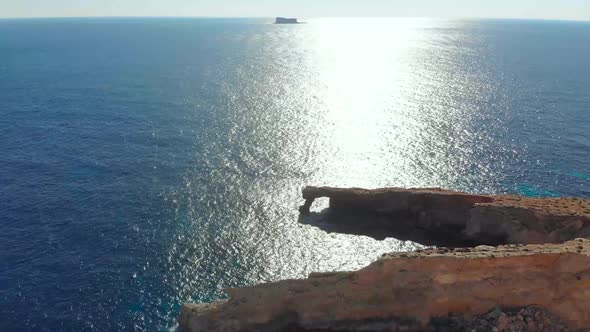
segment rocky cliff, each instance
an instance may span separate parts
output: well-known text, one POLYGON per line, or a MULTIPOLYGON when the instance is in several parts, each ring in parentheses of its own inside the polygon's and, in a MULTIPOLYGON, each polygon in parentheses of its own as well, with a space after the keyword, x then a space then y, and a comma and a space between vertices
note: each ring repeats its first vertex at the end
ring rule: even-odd
POLYGON ((207 304, 185 304, 178 320, 182 331, 408 331, 453 331, 457 330, 502 331, 533 331, 590 330, 590 240, 573 238, 587 235, 590 218, 590 200, 570 198, 554 199, 539 199, 510 196, 473 195, 437 189, 403 189, 391 188, 374 190, 307 187, 303 192, 306 204, 300 209, 305 216, 316 197, 330 197, 330 218, 324 221, 364 226, 343 228, 369 233, 373 227, 386 236, 396 236, 405 228, 414 237, 418 232, 424 241, 439 246, 439 232, 452 236, 455 243, 522 243, 496 246, 476 246, 472 248, 436 248, 415 252, 386 254, 380 259, 359 271, 311 274, 307 279, 281 281, 237 289, 228 289, 230 300, 207 304))
POLYGON ((370 190, 355 188, 346 189, 325 187, 305 187, 303 191, 303 197, 307 202, 299 209, 306 215, 315 198, 326 197, 330 198, 330 208, 325 222, 342 226, 344 232, 350 232, 372 236, 379 238, 390 237, 403 238, 405 233, 421 233, 420 237, 408 239, 428 245, 451 244, 458 246, 488 244, 492 245, 509 244, 558 243, 576 238, 590 236, 590 200, 575 198, 532 198, 502 195, 495 196, 485 195, 476 195, 433 188, 421 189, 411 189, 389 188, 370 190), (375 236, 373 229, 379 230, 375 236))

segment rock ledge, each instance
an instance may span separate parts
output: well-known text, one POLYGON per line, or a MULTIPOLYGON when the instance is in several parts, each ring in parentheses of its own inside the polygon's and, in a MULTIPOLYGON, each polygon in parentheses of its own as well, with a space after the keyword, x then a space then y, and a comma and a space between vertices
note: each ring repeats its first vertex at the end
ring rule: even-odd
POLYGON ((208 304, 184 304, 179 319, 179 326, 184 332, 215 331, 453 331, 459 330, 524 331, 561 331, 590 330, 590 241, 582 238, 590 235, 590 201, 576 198, 542 199, 502 196, 474 195, 438 189, 409 189, 390 188, 374 190, 307 187, 303 192, 306 203, 300 210, 307 215, 314 198, 329 197, 333 221, 355 226, 358 234, 382 233, 383 237, 422 232, 421 238, 430 244, 441 245, 440 238, 452 238, 453 248, 440 247, 412 252, 386 254, 365 268, 352 272, 313 273, 306 279, 281 281, 236 289, 228 289, 231 299, 208 304), (508 244, 499 246, 475 245, 471 248, 459 248, 462 243, 508 244))
POLYGON ((354 272, 316 273, 303 280, 287 280, 237 289, 228 289, 231 300, 209 304, 187 304, 183 306, 179 321, 182 331, 278 331, 291 329, 308 330, 383 330, 379 326, 392 331, 397 329, 419 331, 427 330, 452 314, 476 316, 498 308, 516 308, 538 306, 563 320, 568 330, 590 329, 590 240, 578 239, 564 244, 490 247, 482 246, 470 249, 454 249, 438 248, 409 253, 388 254, 363 269, 354 272))
MULTIPOLYGON (((391 237, 410 240, 428 245, 465 246, 484 244, 494 245, 507 244, 559 243, 576 238, 590 237, 590 200, 578 198, 532 198, 504 195, 476 195, 434 188, 416 189, 387 188, 371 190, 356 188, 306 187, 303 191, 303 197, 306 201, 300 210, 304 216, 309 214, 309 209, 315 199, 321 197, 328 197, 330 201, 329 213, 326 218, 328 225, 340 227, 341 232, 370 236, 380 239, 391 237)), ((317 227, 327 226, 321 223, 317 227)))

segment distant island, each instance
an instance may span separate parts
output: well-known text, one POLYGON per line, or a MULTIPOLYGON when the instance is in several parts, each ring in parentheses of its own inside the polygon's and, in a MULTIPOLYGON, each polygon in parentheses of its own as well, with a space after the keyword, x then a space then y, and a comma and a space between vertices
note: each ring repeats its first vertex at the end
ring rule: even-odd
POLYGON ((297 18, 290 18, 280 17, 276 17, 275 24, 298 24, 301 22, 298 22, 297 18))

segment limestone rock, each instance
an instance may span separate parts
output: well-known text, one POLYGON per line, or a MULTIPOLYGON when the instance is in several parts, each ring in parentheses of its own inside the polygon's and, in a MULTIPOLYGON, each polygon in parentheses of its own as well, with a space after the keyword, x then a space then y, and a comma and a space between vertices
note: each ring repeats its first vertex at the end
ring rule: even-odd
POLYGON ((356 188, 307 187, 303 189, 303 198, 307 201, 300 209, 303 214, 307 214, 312 203, 317 197, 326 197, 330 199, 331 224, 341 224, 349 233, 370 235, 379 239, 389 236, 403 239, 410 230, 414 232, 407 239, 428 245, 439 244, 443 240, 450 241, 452 246, 467 246, 481 244, 497 245, 506 243, 523 244, 546 243, 558 243, 580 237, 590 237, 590 200, 579 198, 530 198, 501 195, 476 195, 434 188, 416 189, 387 188, 371 190, 356 188), (372 227, 379 232, 371 232, 372 227), (416 236, 417 230, 423 233, 416 236))
POLYGON ((431 329, 451 314, 492 317, 495 323, 504 325, 495 328, 501 330, 510 324, 537 326, 543 322, 522 314, 523 320, 499 317, 504 313, 493 313, 496 308, 524 308, 535 305, 563 320, 565 330, 590 329, 590 240, 577 239, 563 244, 533 245, 524 246, 512 245, 494 247, 482 246, 470 249, 453 249, 439 248, 407 253, 389 254, 359 271, 312 274, 304 280, 287 280, 238 289, 228 289, 231 300, 209 304, 184 304, 179 320, 180 328, 184 332, 216 331, 344 330, 391 330, 422 331, 431 329))
POLYGON ((179 319, 179 327, 185 332, 214 331, 444 331, 490 329, 494 331, 555 331, 590 330, 590 240, 574 238, 590 236, 590 200, 573 198, 528 198, 513 196, 476 195, 433 188, 421 189, 388 188, 372 190, 353 188, 306 187, 302 192, 306 201, 301 210, 304 221, 315 198, 326 197, 330 198, 329 222, 353 234, 363 234, 381 238, 388 236, 439 246, 450 242, 451 249, 442 247, 414 252, 388 254, 363 269, 353 272, 314 273, 304 280, 286 280, 237 289, 228 289, 230 300, 207 304, 184 304, 179 319), (475 248, 456 248, 466 244, 475 248), (510 243, 499 247, 489 246, 510 243))

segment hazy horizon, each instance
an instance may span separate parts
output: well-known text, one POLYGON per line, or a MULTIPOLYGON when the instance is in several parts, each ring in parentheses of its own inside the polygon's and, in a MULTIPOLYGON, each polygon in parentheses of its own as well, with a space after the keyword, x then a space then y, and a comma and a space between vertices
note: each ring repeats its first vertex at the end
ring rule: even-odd
POLYGON ((4 0, 0 5, 0 18, 6 19, 29 18, 51 18, 120 17, 186 17, 203 18, 207 17, 226 18, 263 18, 281 16, 309 18, 334 17, 398 17, 500 19, 525 19, 590 21, 590 9, 585 0, 566 0, 557 2, 550 0, 505 0, 487 1, 451 0, 418 0, 410 2, 401 0, 367 0, 363 1, 347 0, 325 0, 321 1, 305 0, 288 0, 272 2, 268 0, 248 0, 244 1, 228 0, 206 0, 193 3, 187 0, 172 0, 168 1, 150 0, 146 1, 130 0, 124 2, 112 0, 99 1, 91 0, 83 2, 68 0, 55 0, 50 3, 40 0, 4 0))
POLYGON ((33 16, 11 17, 0 17, 0 20, 26 20, 45 19, 49 20, 54 19, 107 19, 111 18, 116 19, 123 19, 127 18, 132 19, 172 19, 176 18, 181 19, 266 19, 273 20, 277 17, 291 17, 298 18, 299 21, 305 23, 305 20, 330 19, 361 19, 365 18, 388 19, 428 19, 471 20, 495 20, 550 21, 590 22, 590 19, 560 18, 540 18, 518 17, 478 17, 474 16, 470 17, 459 17, 413 16, 312 16, 308 17, 281 15, 271 16, 192 16, 170 15, 166 16, 146 15, 116 15, 102 16, 99 15, 95 16, 33 16))

